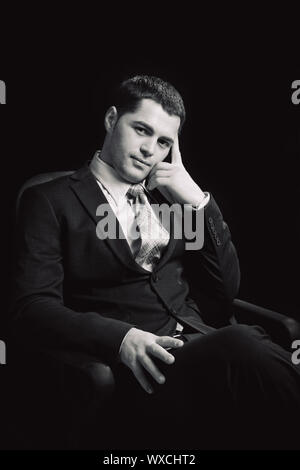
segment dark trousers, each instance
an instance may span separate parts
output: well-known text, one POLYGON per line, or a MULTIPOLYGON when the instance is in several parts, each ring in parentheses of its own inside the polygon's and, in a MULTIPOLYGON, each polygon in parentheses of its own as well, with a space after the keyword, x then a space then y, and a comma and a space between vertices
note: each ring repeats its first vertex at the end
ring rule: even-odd
MULTIPOLYGON (((167 365, 156 359, 157 365, 167 378, 164 385, 156 384, 148 375, 155 392, 151 395, 144 392, 129 369, 121 364, 115 371, 117 391, 113 401, 109 422, 105 432, 111 438, 106 445, 116 449, 266 449, 300 449, 299 429, 300 421, 300 366, 292 365, 291 354, 272 342, 262 328, 242 325, 233 325, 203 335, 199 333, 187 335, 187 341, 181 349, 171 351, 175 357, 175 364, 167 365)), ((95 422, 94 438, 89 445, 94 448, 100 445, 101 439, 95 422)))

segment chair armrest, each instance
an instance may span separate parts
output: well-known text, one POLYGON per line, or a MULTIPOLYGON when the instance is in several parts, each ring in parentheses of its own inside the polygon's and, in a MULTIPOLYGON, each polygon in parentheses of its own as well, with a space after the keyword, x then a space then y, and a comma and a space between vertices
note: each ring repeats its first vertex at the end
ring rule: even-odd
POLYGON ((20 381, 25 380, 34 383, 41 381, 51 382, 57 393, 71 404, 84 407, 90 405, 94 402, 105 403, 113 395, 115 387, 115 380, 111 368, 98 358, 87 353, 71 349, 65 350, 57 350, 46 348, 38 349, 27 343, 24 339, 12 334, 9 339, 10 362, 14 371, 19 377, 20 381))
POLYGON ((106 401, 110 399, 114 392, 115 388, 115 380, 111 368, 106 364, 97 358, 85 353, 76 351, 60 351, 48 351, 43 353, 54 368, 58 369, 60 373, 60 378, 62 391, 66 398, 76 403, 78 402, 82 405, 86 405, 90 406, 95 403, 103 405, 106 401))
POLYGON ((81 445, 81 440, 98 411, 103 423, 108 423, 111 416, 111 404, 114 399, 115 380, 111 368, 99 359, 83 352, 69 350, 61 350, 37 349, 30 344, 18 342, 10 336, 9 347, 10 397, 12 405, 8 411, 12 421, 11 432, 27 448, 35 448, 35 446, 64 446, 61 448, 75 449, 81 445))
POLYGON ((300 339, 300 323, 293 318, 276 312, 236 298, 233 303, 233 312, 237 322, 252 325, 256 324, 262 326, 270 336, 272 340, 287 349, 290 349, 292 342, 296 339, 300 339))

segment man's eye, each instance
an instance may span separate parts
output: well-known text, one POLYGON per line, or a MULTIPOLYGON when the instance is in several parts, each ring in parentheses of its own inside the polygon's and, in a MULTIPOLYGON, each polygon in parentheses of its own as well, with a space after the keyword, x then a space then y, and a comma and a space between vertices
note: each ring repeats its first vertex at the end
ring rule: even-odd
POLYGON ((165 141, 160 141, 159 143, 163 148, 167 148, 171 146, 170 145, 169 142, 165 141))
POLYGON ((140 127, 135 127, 135 129, 139 134, 144 135, 146 134, 146 130, 144 128, 140 127))

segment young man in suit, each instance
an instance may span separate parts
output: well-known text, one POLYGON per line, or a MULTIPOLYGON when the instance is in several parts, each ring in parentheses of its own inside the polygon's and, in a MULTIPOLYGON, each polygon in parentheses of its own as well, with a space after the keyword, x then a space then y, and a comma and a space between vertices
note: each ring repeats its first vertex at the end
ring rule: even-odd
POLYGON ((257 434, 263 439, 262 445, 272 445, 281 433, 270 434, 279 415, 283 424, 292 403, 299 408, 300 373, 292 364, 288 353, 272 343, 261 328, 230 325, 231 304, 238 291, 240 278, 238 258, 228 228, 212 195, 202 190, 184 168, 179 148, 178 137, 185 119, 185 110, 181 96, 173 86, 156 77, 138 76, 122 82, 115 96, 115 101, 105 114, 106 135, 101 151, 96 152, 93 159, 72 175, 28 189, 23 195, 18 220, 14 302, 15 328, 38 347, 61 348, 70 347, 87 352, 107 362, 114 372, 118 394, 118 415, 125 428, 121 436, 128 434, 126 428, 131 421, 130 435, 134 432, 141 445, 195 447, 199 448, 242 447, 258 445, 257 434), (192 217, 203 216, 204 243, 200 250, 187 249, 187 239, 183 236, 179 240, 175 235, 176 223, 184 223, 189 213, 192 217), (189 296, 189 288, 183 269, 183 256, 193 257, 199 285, 199 306, 189 296), (173 215, 168 226, 161 222, 154 209, 159 204, 185 209, 178 215, 173 215), (102 236, 106 220, 116 229, 112 236, 102 236), (134 414, 132 406, 139 410, 134 414))

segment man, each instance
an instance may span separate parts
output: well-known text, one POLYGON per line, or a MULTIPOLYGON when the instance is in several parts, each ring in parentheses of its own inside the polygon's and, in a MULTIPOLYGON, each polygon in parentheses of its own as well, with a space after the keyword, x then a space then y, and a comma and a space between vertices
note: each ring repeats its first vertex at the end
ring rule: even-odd
POLYGON ((274 419, 280 415, 283 424, 290 406, 299 407, 299 371, 291 364, 288 353, 272 343, 259 327, 229 326, 230 306, 238 291, 240 276, 238 259, 228 228, 212 195, 203 191, 184 168, 177 139, 185 119, 183 100, 173 86, 155 77, 137 76, 122 83, 105 117, 106 136, 101 150, 82 168, 70 176, 31 188, 23 194, 18 218, 14 305, 16 330, 39 347, 58 348, 70 347, 90 353, 107 362, 114 372, 119 396, 117 416, 126 429, 120 434, 125 439, 127 434, 134 435, 133 449, 139 438, 139 445, 215 448, 258 445, 255 435, 263 437, 262 446, 272 443, 269 433, 274 427, 274 419), (201 250, 187 250, 185 237, 175 238, 175 224, 204 213, 204 244, 201 250), (183 255, 193 257, 199 288, 199 306, 189 297, 189 288, 183 270, 183 255), (186 209, 172 217, 169 226, 165 226, 153 208, 157 204, 186 209), (108 213, 108 224, 118 228, 112 237, 103 236, 104 218, 108 213))

